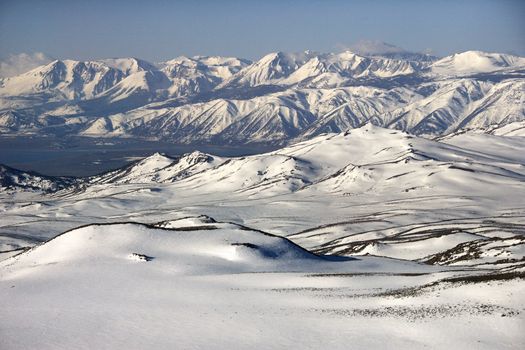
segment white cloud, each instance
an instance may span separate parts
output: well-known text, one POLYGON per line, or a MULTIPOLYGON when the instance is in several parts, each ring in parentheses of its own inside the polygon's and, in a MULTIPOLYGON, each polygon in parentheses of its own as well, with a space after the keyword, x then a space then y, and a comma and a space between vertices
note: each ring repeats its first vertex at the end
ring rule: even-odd
POLYGON ((371 57, 384 57, 392 59, 413 60, 419 61, 424 60, 434 60, 437 58, 432 55, 432 51, 428 49, 423 52, 413 52, 391 44, 376 40, 360 40, 349 46, 347 45, 339 45, 339 48, 343 51, 350 51, 360 55, 371 57))
POLYGON ((38 66, 46 64, 52 61, 53 59, 45 54, 40 52, 30 53, 32 54, 25 53, 17 54, 13 54, 9 55, 6 59, 0 61, 0 78, 9 77, 24 73, 38 66))
POLYGON ((359 54, 368 55, 391 54, 401 53, 405 53, 408 51, 404 49, 391 44, 386 43, 381 41, 371 40, 360 40, 354 44, 349 47, 350 50, 359 54))

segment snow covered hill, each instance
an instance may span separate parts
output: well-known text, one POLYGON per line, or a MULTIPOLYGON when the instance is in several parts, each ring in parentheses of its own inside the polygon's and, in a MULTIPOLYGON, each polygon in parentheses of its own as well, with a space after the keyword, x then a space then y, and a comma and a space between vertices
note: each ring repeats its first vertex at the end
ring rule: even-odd
POLYGON ((300 139, 307 139, 324 132, 339 132, 360 126, 369 121, 377 125, 432 137, 445 135, 465 129, 485 130, 524 120, 524 96, 525 58, 503 54, 468 51, 437 60, 424 55, 410 55, 387 47, 387 54, 346 52, 326 54, 307 51, 299 53, 271 53, 254 62, 238 58, 214 56, 181 57, 154 65, 135 58, 109 59, 83 62, 68 60, 57 60, 17 76, 0 79, 0 134, 23 135, 35 133, 49 135, 77 135, 93 137, 131 137, 166 140, 171 142, 224 144, 271 143, 283 144, 300 139))
POLYGON ((108 183, 112 184, 131 183, 158 183, 173 182, 203 171, 223 162, 222 157, 213 156, 197 151, 175 158, 171 158, 163 154, 157 153, 130 165, 124 168, 94 176, 87 179, 87 182, 93 184, 101 184, 108 183))
POLYGON ((331 271, 330 260, 325 260, 303 249, 284 238, 250 230, 233 224, 220 223, 204 226, 189 226, 167 229, 129 223, 128 224, 92 225, 67 232, 27 252, 20 254, 14 259, 17 265, 28 267, 35 261, 45 269, 45 265, 51 262, 65 267, 79 263, 97 264, 97 260, 105 264, 104 260, 122 259, 125 263, 146 261, 170 265, 176 274, 230 273, 267 271, 295 271, 301 269, 311 272, 313 264, 331 271))
POLYGON ((63 349, 74 347, 142 348, 153 346, 160 349, 205 347, 246 349, 267 347, 270 343, 272 348, 322 348, 328 341, 332 349, 347 349, 349 340, 355 347, 379 348, 386 343, 401 348, 414 344, 442 349, 480 339, 480 348, 490 349, 505 342, 515 345, 523 342, 518 325, 523 322, 521 290, 523 273, 517 271, 493 273, 467 271, 448 267, 439 267, 375 257, 348 259, 317 256, 285 239, 237 225, 217 222, 200 226, 176 220, 172 229, 129 223, 87 226, 68 231, 37 247, 0 262, 0 293, 2 308, 0 345, 5 349, 44 347, 63 349), (24 326, 24 337, 19 337, 19 329, 24 326), (450 336, 438 337, 445 330, 450 336))
MULTIPOLYGON (((104 222, 114 222, 123 216, 150 223, 163 220, 165 213, 176 213, 173 208, 189 208, 190 214, 204 214, 255 226, 262 222, 264 230, 287 236, 304 247, 324 254, 355 255, 371 254, 420 261, 449 261, 444 258, 434 258, 465 244, 479 245, 486 240, 515 239, 517 250, 525 244, 518 239, 525 231, 524 215, 520 205, 524 191, 525 173, 523 151, 525 147, 523 137, 507 137, 478 133, 457 133, 437 141, 416 137, 406 133, 368 124, 339 134, 324 134, 269 153, 234 158, 218 157, 196 151, 174 158, 157 153, 119 169, 98 175, 65 183, 60 178, 24 177, 18 185, 34 192, 36 202, 52 200, 54 205, 44 207, 43 217, 65 218, 50 231, 78 226, 77 210, 81 210, 86 224, 95 218, 104 222), (50 197, 39 197, 38 191, 56 192, 50 197), (282 220, 264 220, 266 216, 282 216, 282 220), (317 213, 310 218, 308 208, 317 213), (349 219, 348 207, 355 207, 351 214, 349 219)), ((25 220, 29 208, 16 206, 5 208, 15 221, 2 229, 9 235, 5 243, 12 249, 27 247, 25 239, 18 243, 10 237, 13 231, 34 232, 31 224, 18 227, 16 222, 25 220)), ((522 252, 510 253, 505 245, 500 245, 500 263, 519 263, 522 252)), ((1 179, 6 191, 17 198, 11 175, 5 173, 1 179)))
MULTIPOLYGON (((108 173, 76 179, 47 176, 0 167, 0 348, 195 348, 265 348, 316 348, 347 349, 349 344, 358 348, 383 348, 386 343, 397 348, 468 348, 473 344, 482 349, 511 348, 523 346, 525 255, 525 138, 519 135, 523 125, 519 122, 474 132, 462 130, 434 140, 368 124, 339 133, 320 134, 274 151, 245 157, 218 157, 197 151, 176 157, 157 153, 108 173)), ((467 81, 450 87, 446 100, 470 91, 464 100, 475 99, 475 92, 487 87, 467 81)), ((356 87, 320 98, 336 100, 346 91, 362 92, 362 87, 356 87)))
POLYGON ((525 58, 506 54, 489 53, 478 51, 467 51, 446 57, 434 62, 431 66, 432 73, 440 75, 466 75, 476 73, 484 73, 517 68, 522 69, 525 64, 525 58))

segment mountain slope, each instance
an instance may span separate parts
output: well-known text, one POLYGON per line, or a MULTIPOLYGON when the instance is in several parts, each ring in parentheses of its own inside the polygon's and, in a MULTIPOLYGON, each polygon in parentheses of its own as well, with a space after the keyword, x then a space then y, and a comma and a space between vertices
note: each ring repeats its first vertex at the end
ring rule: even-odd
POLYGON ((378 78, 382 79, 414 74, 424 68, 426 64, 403 60, 395 60, 377 57, 364 57, 348 51, 338 54, 332 54, 316 56, 308 61, 288 77, 282 81, 282 84, 289 85, 299 84, 300 86, 318 88, 325 88, 349 85, 357 81, 378 78))
POLYGON ((451 55, 436 61, 432 64, 431 68, 432 74, 443 75, 463 75, 492 72, 507 69, 523 68, 525 65, 525 58, 512 55, 493 53, 489 53, 478 51, 467 51, 460 53, 451 55))
POLYGON ((0 192, 33 191, 54 192, 62 189, 69 188, 77 184, 78 179, 66 177, 55 177, 42 175, 35 172, 18 170, 2 164, 0 164, 0 192))
POLYGON ((56 60, 44 66, 36 68, 24 74, 10 78, 4 79, 0 82, 0 94, 5 96, 28 95, 42 93, 52 94, 57 99, 73 100, 76 99, 86 99, 91 98, 111 88, 126 76, 144 70, 144 68, 133 59, 119 59, 120 65, 115 64, 115 63, 108 65, 103 62, 82 62, 70 60, 56 60), (111 66, 122 68, 126 66, 125 72, 111 66))
POLYGON ((307 61, 314 53, 307 51, 301 53, 289 53, 279 52, 271 53, 246 67, 218 86, 218 88, 225 88, 252 87, 262 85, 270 85, 277 82, 281 79, 287 77, 307 61))
POLYGON ((399 349, 415 343, 405 335, 410 332, 421 334, 416 344, 443 349, 478 341, 488 350, 504 342, 519 343, 522 301, 520 297, 522 273, 493 273, 466 271, 443 266, 437 267, 404 261, 366 256, 355 259, 316 256, 282 237, 276 237, 244 226, 215 222, 203 226, 185 225, 175 229, 167 229, 134 223, 84 226, 68 231, 32 249, 0 262, 0 295, 6 302, 0 321, 3 348, 47 347, 66 349, 84 344, 98 348, 144 348, 153 343, 157 349, 186 348, 206 348, 211 344, 218 349, 248 349, 265 347, 272 343, 272 348, 322 348, 328 341, 333 349, 347 349, 349 339, 359 348, 380 348, 386 342, 399 349), (233 329, 244 337, 223 336, 233 329), (24 337, 19 336, 19 327, 24 327, 24 337))
MULTIPOLYGON (((390 130, 367 124, 362 127, 337 134, 324 134, 270 153, 237 158, 222 158, 195 152, 176 159, 157 154, 151 156, 122 169, 91 178, 88 183, 95 184, 145 183, 174 183, 179 189, 219 193, 229 192, 252 197, 264 197, 301 191, 306 194, 319 193, 344 195, 357 193, 378 196, 382 193, 400 193, 436 191, 447 194, 459 190, 477 191, 481 188, 495 188, 504 184, 510 189, 525 181, 525 173, 518 158, 503 157, 500 150, 483 152, 457 146, 451 141, 439 142, 414 137, 402 132, 390 130)), ((504 144, 506 149, 510 147, 521 147, 518 140, 515 144, 504 144)))
MULTIPOLYGON (((175 217, 205 214, 287 236, 304 247, 325 254, 352 255, 370 254, 428 262, 448 263, 448 254, 457 255, 456 247, 475 252, 488 250, 475 264, 485 268, 500 268, 501 264, 516 265, 520 260, 521 241, 513 248, 506 242, 500 246, 485 245, 484 241, 512 238, 525 232, 524 214, 521 205, 524 193, 523 138, 461 132, 436 140, 428 140, 399 131, 382 128, 369 124, 337 134, 322 134, 272 152, 244 157, 223 158, 196 152, 173 158, 160 154, 156 154, 117 170, 84 179, 77 179, 69 185, 50 187, 49 191, 63 190, 50 196, 39 194, 20 194, 14 188, 4 191, 5 204, 2 210, 7 225, 0 227, 0 237, 13 249, 27 246, 26 239, 17 245, 20 238, 35 230, 38 237, 56 234, 57 227, 65 229, 78 226, 79 222, 112 222, 126 220, 154 223, 175 217), (28 198, 34 198, 36 204, 21 205, 28 198), (489 258, 497 253, 512 260, 489 258), (37 224, 46 218, 54 218, 44 223, 46 230, 37 224)), ((24 177, 19 183, 27 187, 44 180, 24 177)))
POLYGON ((173 182, 200 172, 220 164, 224 161, 219 157, 209 155, 196 151, 176 158, 171 158, 165 155, 158 153, 152 155, 123 168, 87 178, 88 184, 100 184, 109 183, 113 184, 134 183, 152 183, 150 182, 160 183, 173 182))
POLYGON ((525 72, 525 58, 510 55, 472 51, 457 54, 437 60, 426 56, 403 55, 403 51, 383 45, 388 54, 359 54, 349 51, 325 54, 307 51, 300 53, 271 53, 254 62, 238 58, 214 56, 181 57, 154 65, 135 58, 111 59, 92 61, 57 60, 21 75, 0 80, 0 133, 12 135, 32 134, 103 137, 119 137, 130 136, 181 143, 243 144, 256 143, 282 144, 313 137, 324 132, 339 132, 360 126, 369 121, 377 125, 430 137, 446 135, 464 129, 483 130, 525 120, 523 96, 525 72))

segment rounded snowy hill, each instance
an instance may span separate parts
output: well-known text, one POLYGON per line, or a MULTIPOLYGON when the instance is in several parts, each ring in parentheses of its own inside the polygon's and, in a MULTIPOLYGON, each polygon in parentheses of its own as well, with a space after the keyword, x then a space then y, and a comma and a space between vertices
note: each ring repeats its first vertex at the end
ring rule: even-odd
POLYGON ((362 260, 315 255, 285 238, 273 235, 237 224, 218 222, 206 216, 200 216, 161 222, 153 225, 133 223, 93 224, 67 231, 38 246, 3 261, 0 265, 2 272, 2 279, 15 280, 27 278, 28 274, 36 279, 46 276, 53 278, 77 278, 83 280, 101 280, 127 276, 137 278, 146 278, 148 272, 167 276, 185 275, 209 275, 226 273, 287 272, 330 272, 369 271, 392 272, 407 268, 412 268, 421 271, 433 271, 432 267, 406 262, 382 262, 380 258, 373 258, 362 260), (139 267, 138 263, 146 264, 139 267))
POLYGON ((506 69, 510 69, 523 68, 525 65, 525 58, 512 55, 496 53, 490 53, 479 51, 466 51, 448 56, 434 62, 431 67, 431 71, 436 74, 447 76, 448 75, 470 74, 491 72, 506 69))
POLYGON ((130 223, 103 225, 90 225, 66 232, 37 247, 6 262, 6 270, 13 270, 15 279, 18 273, 28 268, 33 271, 38 270, 42 273, 61 270, 60 274, 79 269, 87 273, 102 274, 134 273, 134 264, 138 262, 150 262, 153 270, 163 269, 169 274, 178 274, 238 272, 309 270, 318 263, 322 265, 328 261, 307 251, 284 238, 275 236, 233 224, 223 223, 203 223, 190 225, 174 222, 164 222, 159 227, 130 223))
MULTIPOLYGON (((431 330, 438 325, 442 316, 450 316, 447 300, 429 298, 423 285, 423 297, 414 296, 407 301, 389 296, 428 282, 440 283, 443 277, 454 276, 454 268, 427 266, 411 262, 372 257, 327 259, 310 253, 284 238, 273 236, 241 226, 215 222, 209 218, 199 217, 159 223, 163 228, 132 223, 86 226, 69 231, 43 244, 0 263, 0 298, 10 302, 3 304, 1 321, 2 337, 0 343, 6 348, 146 348, 150 346, 161 349, 180 348, 238 348, 243 349, 260 348, 275 343, 277 348, 318 348, 330 341, 333 349, 346 349, 350 338, 367 348, 370 338, 378 339, 384 345, 385 327, 396 328, 394 334, 403 333, 417 325, 419 331, 426 326, 412 320, 423 315, 431 330), (25 337, 18 336, 23 326, 25 337)), ((501 312, 514 312, 513 306, 516 298, 500 297, 495 308, 481 315, 475 303, 464 303, 460 311, 454 306, 454 316, 466 322, 474 316, 482 330, 491 328, 501 312)), ((442 292, 462 300, 466 293, 472 294, 471 288, 455 285, 442 292)), ((393 336, 388 331, 388 339, 400 347, 406 345, 406 337, 393 336)), ((516 339, 515 331, 497 333, 498 340, 506 336, 516 339)), ((435 330, 420 343, 434 342, 435 330)), ((516 292, 518 286, 510 280, 505 286, 516 292)), ((504 319, 505 325, 512 326, 515 316, 504 319)), ((486 284, 492 293, 502 289, 486 284)), ((439 341, 439 348, 446 348, 448 341, 439 341)))

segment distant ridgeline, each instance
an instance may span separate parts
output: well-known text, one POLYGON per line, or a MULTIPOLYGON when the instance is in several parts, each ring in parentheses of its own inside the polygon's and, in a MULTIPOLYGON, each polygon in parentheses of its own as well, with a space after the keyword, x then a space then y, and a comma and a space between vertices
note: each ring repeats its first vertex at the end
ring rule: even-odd
POLYGON ((327 132, 339 132, 369 123, 418 135, 434 137, 469 129, 493 133, 515 133, 522 128, 525 117, 525 58, 503 54, 469 51, 439 59, 426 55, 364 56, 348 51, 336 54, 306 53, 271 53, 254 62, 234 57, 182 57, 156 64, 133 58, 124 58, 82 62, 70 60, 57 60, 20 75, 0 80, 0 135, 71 135, 91 137, 133 137, 181 143, 239 144, 258 143, 282 144, 305 139, 327 132))

